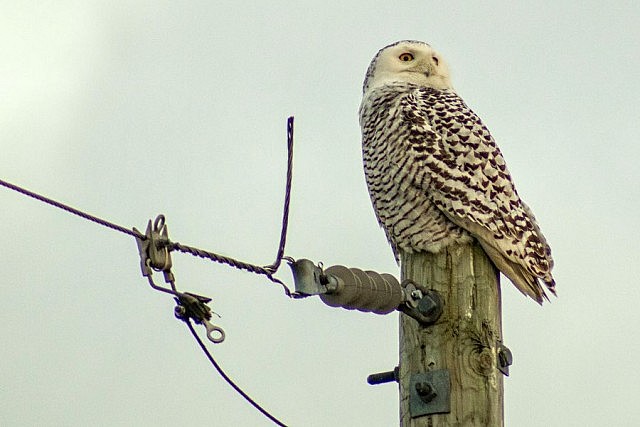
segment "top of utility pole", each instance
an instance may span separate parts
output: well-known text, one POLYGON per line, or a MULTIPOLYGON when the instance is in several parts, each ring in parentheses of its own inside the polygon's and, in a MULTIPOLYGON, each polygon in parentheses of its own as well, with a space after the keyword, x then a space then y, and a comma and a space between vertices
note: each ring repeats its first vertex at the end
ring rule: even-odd
POLYGON ((503 426, 503 374, 499 369, 502 336, 500 291, 497 271, 478 243, 474 241, 470 244, 449 246, 438 254, 426 253, 402 254, 402 278, 411 280, 419 286, 434 290, 440 294, 443 300, 443 313, 434 325, 424 326, 404 314, 400 314, 400 362, 399 377, 400 399, 400 425, 404 427, 439 426, 503 426))

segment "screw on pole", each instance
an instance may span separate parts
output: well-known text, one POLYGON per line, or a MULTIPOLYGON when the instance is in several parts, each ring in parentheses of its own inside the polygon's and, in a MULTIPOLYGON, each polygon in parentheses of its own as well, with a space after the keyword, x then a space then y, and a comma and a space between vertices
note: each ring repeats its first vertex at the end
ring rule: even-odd
POLYGON ((399 367, 395 367, 393 371, 390 371, 372 374, 367 377, 367 383, 371 385, 375 385, 387 383, 392 382, 397 382, 399 377, 399 367))

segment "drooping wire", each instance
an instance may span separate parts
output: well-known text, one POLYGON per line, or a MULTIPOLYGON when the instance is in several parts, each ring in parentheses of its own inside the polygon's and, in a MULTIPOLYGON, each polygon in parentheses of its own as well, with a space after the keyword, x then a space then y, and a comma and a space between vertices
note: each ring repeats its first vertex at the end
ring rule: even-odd
POLYGON ((277 425, 282 427, 286 427, 286 425, 268 412, 268 411, 261 406, 247 394, 225 373, 209 351, 194 329, 191 321, 187 320, 185 322, 197 342, 213 366, 224 380, 238 393, 253 406, 264 415, 277 425))
MULTIPOLYGON (((273 276, 278 269, 284 256, 288 223, 292 176, 293 148, 293 117, 289 117, 287 121, 287 148, 288 152, 285 194, 280 239, 276 259, 273 264, 266 266, 259 266, 241 261, 236 259, 175 242, 166 241, 165 245, 170 250, 175 250, 223 264, 239 269, 266 276, 269 280, 282 286, 287 296, 293 296, 288 287, 280 280, 273 276)), ((17 192, 45 203, 92 222, 139 239, 143 241, 147 240, 147 236, 134 229, 129 229, 93 215, 24 188, 0 179, 0 185, 17 192)), ((192 334, 207 357, 214 367, 227 383, 259 411, 277 425, 287 427, 280 421, 263 408, 233 382, 217 363, 195 331, 190 321, 183 319, 188 326, 192 334)), ((149 282, 152 288, 178 296, 174 281, 170 280, 171 290, 156 286, 149 275, 149 282)))
MULTIPOLYGON (((147 236, 134 230, 130 230, 124 227, 82 211, 16 185, 0 179, 0 185, 32 198, 63 210, 95 223, 140 239, 145 240, 147 236)), ((277 268, 266 268, 250 264, 210 252, 177 243, 169 243, 170 248, 231 266, 240 269, 255 273, 264 275, 274 282, 280 284, 285 288, 285 292, 290 295, 289 289, 278 279, 272 276, 277 268)), ((263 408, 247 394, 222 370, 195 331, 190 321, 186 321, 190 331, 211 363, 224 380, 237 392, 259 411, 277 425, 287 427, 280 421, 263 408)), ((149 275, 149 282, 153 288, 158 290, 176 295, 175 283, 171 282, 172 290, 166 289, 156 286, 149 275)), ((286 225, 290 190, 285 198, 285 212, 283 222, 283 236, 286 232, 286 225)), ((281 237, 280 246, 275 265, 279 264, 283 256, 282 252, 285 238, 281 237)), ((287 178, 288 185, 290 188, 290 178, 287 178)))

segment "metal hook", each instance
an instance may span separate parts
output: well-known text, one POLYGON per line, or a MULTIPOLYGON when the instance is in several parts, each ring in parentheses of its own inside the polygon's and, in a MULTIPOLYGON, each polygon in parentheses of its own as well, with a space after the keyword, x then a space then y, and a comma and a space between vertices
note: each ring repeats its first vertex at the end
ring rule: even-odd
POLYGON ((154 231, 160 233, 165 225, 165 217, 163 214, 159 214, 154 221, 154 231))

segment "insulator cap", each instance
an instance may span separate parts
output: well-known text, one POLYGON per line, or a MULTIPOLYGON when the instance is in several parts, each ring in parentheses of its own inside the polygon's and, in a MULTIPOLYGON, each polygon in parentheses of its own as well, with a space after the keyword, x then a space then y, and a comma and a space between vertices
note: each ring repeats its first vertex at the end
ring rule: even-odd
POLYGON ((399 282, 394 276, 385 273, 381 274, 373 271, 368 271, 336 265, 326 269, 324 273, 329 283, 327 286, 328 292, 319 295, 323 302, 331 307, 340 307, 379 314, 386 314, 396 310, 402 302, 403 293, 399 282))

